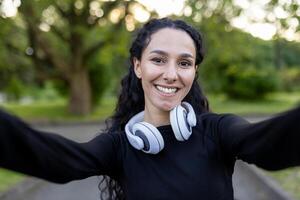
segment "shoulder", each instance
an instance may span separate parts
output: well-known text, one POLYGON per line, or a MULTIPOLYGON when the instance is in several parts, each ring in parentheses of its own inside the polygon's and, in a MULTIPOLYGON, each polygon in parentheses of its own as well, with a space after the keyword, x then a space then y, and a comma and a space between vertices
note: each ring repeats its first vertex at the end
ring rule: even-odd
POLYGON ((121 170, 123 164, 124 156, 124 152, 126 152, 126 143, 124 143, 124 133, 122 132, 101 132, 103 133, 98 133, 93 139, 86 143, 82 144, 85 149, 94 156, 96 160, 100 163, 99 166, 105 166, 101 168, 106 170, 103 172, 105 172, 110 175, 117 176, 121 170))
POLYGON ((197 124, 196 128, 207 136, 215 140, 217 139, 218 140, 223 131, 229 131, 232 127, 237 126, 242 124, 246 124, 249 122, 248 121, 241 117, 237 115, 230 113, 220 113, 222 114, 211 112, 206 112, 208 113, 204 113, 197 115, 197 124))
POLYGON ((199 125, 204 127, 205 128, 218 128, 226 126, 230 126, 235 124, 248 123, 248 121, 243 118, 242 117, 235 114, 229 113, 224 113, 218 114, 220 113, 206 112, 208 113, 204 113, 197 115, 197 120, 199 125))
POLYGON ((125 132, 123 131, 117 131, 113 132, 108 132, 98 133, 93 140, 92 140, 89 142, 94 144, 92 145, 96 147, 101 146, 103 146, 111 150, 112 150, 120 156, 124 156, 125 151, 126 153, 126 149, 128 146, 128 144, 125 132))
POLYGON ((89 142, 100 143, 107 143, 114 146, 120 146, 124 139, 124 135, 126 135, 121 131, 117 131, 115 132, 107 132, 97 133, 96 136, 89 142))
POLYGON ((202 129, 203 130, 213 130, 218 127, 218 125, 223 118, 224 118, 226 114, 219 114, 211 112, 205 112, 207 113, 202 113, 197 115, 197 127, 202 129))

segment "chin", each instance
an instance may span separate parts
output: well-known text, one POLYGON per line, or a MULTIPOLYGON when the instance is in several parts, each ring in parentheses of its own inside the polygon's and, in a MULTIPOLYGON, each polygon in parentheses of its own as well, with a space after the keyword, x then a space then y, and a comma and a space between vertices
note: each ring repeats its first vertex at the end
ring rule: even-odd
POLYGON ((168 111, 169 112, 170 111, 178 105, 181 103, 179 102, 169 103, 168 101, 168 103, 164 103, 159 106, 160 109, 164 111, 168 111))

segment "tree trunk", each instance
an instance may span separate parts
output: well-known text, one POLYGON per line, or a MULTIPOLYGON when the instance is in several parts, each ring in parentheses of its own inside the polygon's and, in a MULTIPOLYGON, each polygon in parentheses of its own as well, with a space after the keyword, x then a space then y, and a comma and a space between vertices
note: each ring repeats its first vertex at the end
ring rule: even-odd
POLYGON ((69 102, 69 112, 73 114, 79 115, 83 115, 87 114, 91 112, 91 88, 89 76, 87 68, 82 68, 79 70, 77 70, 70 73, 69 78, 70 89, 69 102))

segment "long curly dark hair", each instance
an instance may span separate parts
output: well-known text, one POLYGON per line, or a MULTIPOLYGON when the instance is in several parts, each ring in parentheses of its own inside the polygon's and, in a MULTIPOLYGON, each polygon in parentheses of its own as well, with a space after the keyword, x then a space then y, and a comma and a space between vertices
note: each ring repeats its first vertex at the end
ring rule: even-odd
MULTIPOLYGON (((122 87, 115 110, 115 112, 111 117, 106 120, 107 133, 124 130, 126 124, 132 116, 143 110, 145 105, 144 96, 141 81, 135 76, 134 70, 133 59, 135 58, 139 60, 141 59, 143 51, 147 46, 151 39, 151 35, 163 28, 170 28, 184 31, 191 37, 194 42, 196 49, 196 59, 195 64, 199 65, 202 61, 204 57, 203 41, 199 32, 188 24, 181 20, 174 20, 167 18, 163 18, 161 19, 153 19, 149 21, 138 31, 135 39, 132 43, 130 50, 130 66, 127 75, 122 79, 121 84, 122 87)), ((209 111, 209 106, 207 98, 204 95, 197 81, 197 73, 190 90, 184 100, 190 103, 193 107, 196 113, 199 114, 209 111)), ((117 181, 107 176, 103 176, 99 184, 99 188, 101 193, 100 198, 101 200, 106 199, 112 200, 113 199, 125 199, 122 189, 117 181)))

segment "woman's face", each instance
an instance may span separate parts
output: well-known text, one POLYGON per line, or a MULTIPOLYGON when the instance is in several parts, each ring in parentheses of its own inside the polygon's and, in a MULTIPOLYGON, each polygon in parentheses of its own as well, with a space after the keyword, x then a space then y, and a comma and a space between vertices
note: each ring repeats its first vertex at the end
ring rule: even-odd
POLYGON ((193 83, 197 67, 195 65, 196 51, 194 43, 191 37, 185 31, 168 28, 163 28, 151 35, 151 39, 148 45, 144 50, 142 54, 141 60, 134 59, 134 66, 137 77, 141 79, 143 89, 145 98, 145 109, 151 112, 160 111, 169 111, 181 102, 188 93, 193 83))

